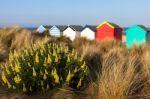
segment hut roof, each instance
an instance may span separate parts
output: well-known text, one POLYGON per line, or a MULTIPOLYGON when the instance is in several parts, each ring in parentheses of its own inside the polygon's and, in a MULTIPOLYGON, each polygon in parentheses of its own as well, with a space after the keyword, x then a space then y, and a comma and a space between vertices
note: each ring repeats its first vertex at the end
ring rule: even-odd
POLYGON ((108 22, 109 21, 104 21, 104 22, 100 24, 95 28, 98 28, 105 24, 106 24, 113 28, 122 28, 120 26, 114 23, 108 22))
MULTIPOLYGON (((64 29, 68 26, 64 25, 55 25, 61 32, 65 30, 64 29)), ((45 28, 50 29, 54 26, 50 25, 48 26, 44 26, 45 28)))
POLYGON ((95 32, 96 32, 96 25, 86 25, 82 30, 82 31, 86 28, 88 28, 95 32))
POLYGON ((81 31, 83 27, 80 25, 69 25, 63 30, 65 30, 69 27, 75 31, 81 31))
POLYGON ((137 25, 146 31, 150 31, 150 30, 143 25, 137 25))

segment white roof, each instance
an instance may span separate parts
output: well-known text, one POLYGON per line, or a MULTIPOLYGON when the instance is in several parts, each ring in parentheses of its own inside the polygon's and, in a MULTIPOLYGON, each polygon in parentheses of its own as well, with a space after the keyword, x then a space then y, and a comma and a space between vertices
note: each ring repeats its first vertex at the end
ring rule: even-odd
POLYGON ((46 28, 42 25, 38 27, 37 32, 42 33, 46 31, 46 28))

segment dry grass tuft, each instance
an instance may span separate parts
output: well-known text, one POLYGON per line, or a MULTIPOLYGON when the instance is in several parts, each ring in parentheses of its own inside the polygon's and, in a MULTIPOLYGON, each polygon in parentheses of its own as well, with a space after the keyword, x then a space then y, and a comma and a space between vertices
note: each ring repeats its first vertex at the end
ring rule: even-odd
MULTIPOLYGON (((87 57, 95 59, 94 58, 90 56, 92 54, 96 54, 93 56, 99 55, 99 61, 93 63, 93 67, 95 70, 95 64, 99 64, 100 67, 97 73, 99 73, 97 76, 97 81, 91 82, 86 92, 89 98, 90 99, 91 99, 91 97, 95 99, 128 99, 146 98, 144 97, 148 98, 150 94, 148 93, 150 92, 148 87, 149 85, 147 82, 148 79, 149 81, 150 74, 149 69, 150 71, 149 67, 144 67, 145 64, 147 63, 147 65, 145 66, 149 66, 150 65, 148 61, 149 54, 147 53, 150 53, 148 49, 148 47, 143 46, 134 48, 129 50, 122 48, 124 47, 116 46, 115 44, 115 48, 113 45, 111 49, 106 49, 109 51, 104 51, 100 49, 104 47, 95 48, 97 47, 88 46, 88 48, 85 47, 85 49, 84 56, 90 54, 90 55, 87 57), (146 58, 141 57, 144 56, 147 55, 146 58), (146 73, 145 71, 147 71, 147 76, 145 75, 146 73), (148 52, 146 53, 145 51, 147 50, 148 52), (100 52, 101 50, 102 52, 102 53, 100 52), (145 61, 147 60, 147 61, 146 63, 145 61), (143 59, 145 60, 144 62, 143 59)), ((85 61, 87 61, 92 64, 92 62, 88 60, 85 61)), ((91 75, 91 77, 95 77, 95 75, 91 75)))
POLYGON ((98 82, 99 84, 99 93, 100 97, 104 98, 105 99, 111 99, 113 97, 115 99, 125 99, 129 96, 134 94, 138 89, 135 89, 134 88, 135 85, 136 85, 136 88, 137 88, 142 85, 137 85, 136 84, 140 83, 137 79, 138 79, 139 73, 136 72, 136 70, 137 66, 138 66, 136 62, 137 58, 136 56, 131 57, 130 60, 124 58, 124 55, 122 55, 120 49, 114 49, 108 53, 104 59, 104 61, 102 67, 102 71, 101 76, 98 82))

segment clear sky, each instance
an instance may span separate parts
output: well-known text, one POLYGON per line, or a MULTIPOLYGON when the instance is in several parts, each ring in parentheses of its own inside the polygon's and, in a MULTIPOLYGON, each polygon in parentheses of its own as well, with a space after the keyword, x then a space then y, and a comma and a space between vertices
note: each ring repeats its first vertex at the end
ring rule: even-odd
POLYGON ((150 27, 150 0, 0 0, 0 26, 17 25, 25 26, 29 27, 32 26, 37 26, 42 24, 46 25, 61 24, 79 24, 83 25, 88 24, 94 24, 96 25, 100 23, 105 20, 116 23, 121 26, 127 27, 132 25, 135 24, 142 24, 148 26, 146 27, 150 27))

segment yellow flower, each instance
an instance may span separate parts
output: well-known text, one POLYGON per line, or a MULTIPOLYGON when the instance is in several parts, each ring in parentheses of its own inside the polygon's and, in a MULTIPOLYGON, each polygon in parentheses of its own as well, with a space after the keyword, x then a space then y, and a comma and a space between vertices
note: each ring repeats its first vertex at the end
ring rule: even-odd
POLYGON ((2 79, 5 84, 9 81, 7 79, 4 72, 2 72, 2 79))
POLYGON ((69 82, 71 79, 73 75, 71 73, 69 69, 69 72, 66 78, 66 82, 69 82))
POLYGON ((64 49, 64 52, 67 53, 68 51, 68 47, 64 49))
POLYGON ((46 80, 47 78, 46 74, 44 74, 43 79, 46 80))
POLYGON ((77 86, 78 90, 80 88, 82 84, 82 80, 83 80, 81 77, 80 79, 77 86))
POLYGON ((59 77, 57 73, 56 69, 55 67, 53 71, 52 69, 52 76, 54 77, 55 81, 56 85, 57 84, 61 83, 59 81, 59 77))
POLYGON ((37 53, 35 57, 35 62, 38 63, 39 63, 39 57, 37 53))
POLYGON ((57 54, 55 57, 55 61, 57 64, 58 60, 59 60, 57 54))
POLYGON ((48 54, 47 62, 49 65, 52 61, 50 55, 48 54))
POLYGON ((82 69, 84 69, 86 65, 85 60, 84 62, 81 66, 82 69))
POLYGON ((34 67, 32 68, 33 70, 33 77, 36 77, 36 72, 34 67))
POLYGON ((74 55, 75 51, 73 48, 71 55, 72 53, 72 57, 74 55))
POLYGON ((57 49, 57 53, 60 53, 60 49, 58 47, 57 49))
POLYGON ((54 49, 53 51, 53 56, 57 55, 56 54, 56 51, 54 49))
POLYGON ((48 73, 46 69, 45 70, 45 74, 48 75, 48 73))
POLYGON ((14 56, 16 59, 19 55, 15 49, 14 52, 14 56))
POLYGON ((13 57, 12 51, 11 53, 10 51, 9 57, 9 61, 13 61, 14 58, 13 57))
POLYGON ((44 51, 42 49, 41 48, 40 53, 42 56, 44 51))
POLYGON ((23 92, 26 92, 27 90, 25 84, 23 82, 23 92))
POLYGON ((10 73, 8 66, 5 65, 5 69, 7 74, 9 75, 10 73))
POLYGON ((70 62, 70 58, 68 54, 67 61, 68 62, 70 62))
POLYGON ((8 82, 7 81, 8 88, 11 88, 11 84, 8 82))
POLYGON ((20 72, 21 66, 20 68, 19 63, 16 63, 15 68, 15 72, 18 73, 20 72))
POLYGON ((53 42, 52 47, 55 47, 55 43, 54 44, 53 42))
POLYGON ((31 67, 31 65, 28 61, 28 66, 31 67))
POLYGON ((14 70, 15 72, 15 69, 13 65, 11 63, 10 66, 13 72, 14 70))
POLYGON ((19 84, 21 80, 21 79, 19 75, 18 75, 14 77, 14 80, 16 84, 19 84))
POLYGON ((87 65, 84 69, 84 73, 86 73, 88 68, 87 65))
POLYGON ((77 67, 76 67, 73 72, 76 73, 78 71, 77 67))
POLYGON ((78 56, 76 51, 75 54, 74 59, 78 59, 78 56))
POLYGON ((29 53, 27 49, 24 50, 26 56, 29 56, 29 53))
POLYGON ((55 83, 59 84, 60 82, 59 83, 59 78, 58 74, 56 74, 54 75, 55 81, 55 83))
POLYGON ((11 88, 15 89, 17 88, 13 85, 13 87, 11 88))
POLYGON ((45 57, 43 65, 44 66, 46 67, 47 65, 47 61, 46 57, 45 57))
POLYGON ((44 44, 40 44, 43 45, 41 47, 44 52, 45 50, 44 44))

